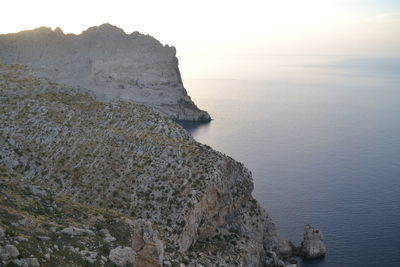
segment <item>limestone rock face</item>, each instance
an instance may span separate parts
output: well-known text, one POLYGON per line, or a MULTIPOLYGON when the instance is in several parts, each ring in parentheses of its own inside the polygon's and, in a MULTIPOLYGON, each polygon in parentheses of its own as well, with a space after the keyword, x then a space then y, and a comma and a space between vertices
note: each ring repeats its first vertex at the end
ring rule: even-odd
POLYGON ((174 119, 181 120, 204 121, 210 120, 209 114, 197 108, 188 95, 183 85, 176 55, 176 49, 167 45, 163 45, 153 37, 135 32, 131 34, 125 34, 123 30, 109 24, 104 24, 98 27, 89 28, 80 35, 64 34, 61 29, 52 30, 45 27, 13 34, 0 35, 0 62, 8 64, 16 63, 29 65, 40 75, 64 84, 82 88, 86 88, 94 92, 97 98, 101 100, 126 100, 148 105, 174 119))
MULTIPOLYGON (((251 173, 244 165, 206 145, 196 142, 186 131, 166 117, 145 106, 127 102, 99 102, 90 95, 81 93, 47 79, 35 77, 26 66, 0 65, 0 102, 4 111, 0 115, 2 130, 0 137, 0 170, 12 172, 24 180, 30 197, 51 199, 54 194, 67 195, 70 200, 81 203, 77 211, 87 206, 96 208, 96 213, 106 208, 109 214, 93 228, 93 221, 64 223, 58 235, 62 238, 72 235, 78 238, 99 240, 117 249, 110 255, 102 255, 116 260, 118 254, 131 255, 126 248, 131 248, 135 253, 135 262, 140 262, 139 266, 162 266, 163 262, 176 266, 181 263, 187 266, 250 266, 254 267, 281 266, 291 262, 286 259, 291 253, 290 243, 278 235, 270 217, 251 195, 253 188, 251 173), (127 225, 103 224, 118 217, 112 211, 129 217, 132 222, 127 225), (28 187, 33 182, 50 195, 35 194, 28 187), (104 240, 108 233, 99 229, 106 229, 118 240, 110 243, 104 240)), ((73 253, 78 254, 80 250, 71 244, 73 253)), ((58 212, 59 205, 52 205, 53 212, 58 212)), ((51 214, 50 218, 60 218, 51 214)))
POLYGON ((153 230, 150 222, 141 219, 134 221, 134 231, 132 239, 132 246, 133 250, 137 253, 137 258, 136 260, 137 266, 150 267, 161 267, 163 262, 164 254, 164 248, 156 233, 153 230))
POLYGON ((317 229, 314 228, 308 224, 306 224, 304 228, 304 239, 301 245, 301 252, 302 256, 303 256, 310 259, 322 257, 326 254, 326 247, 324 243, 323 242, 323 235, 321 231, 317 229))

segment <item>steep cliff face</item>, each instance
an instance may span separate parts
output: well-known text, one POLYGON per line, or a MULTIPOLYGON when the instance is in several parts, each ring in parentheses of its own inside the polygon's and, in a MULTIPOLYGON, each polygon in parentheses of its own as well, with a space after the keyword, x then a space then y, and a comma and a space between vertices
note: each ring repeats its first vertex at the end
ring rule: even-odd
POLYGON ((0 62, 11 64, 17 63, 30 65, 38 75, 46 77, 58 82, 80 88, 86 88, 93 91, 99 100, 126 100, 150 106, 174 119, 182 120, 205 121, 210 120, 208 113, 197 108, 186 92, 181 79, 175 48, 163 45, 153 37, 135 32, 131 34, 126 34, 120 29, 109 24, 104 24, 98 27, 90 28, 79 35, 65 34, 58 28, 54 31, 45 27, 13 34, 0 35, 0 62))
MULTIPOLYGON (((172 265, 182 263, 188 266, 219 266, 223 264, 230 266, 285 266, 287 256, 291 256, 291 244, 277 235, 274 225, 268 215, 251 196, 253 188, 251 173, 241 164, 229 157, 193 140, 187 132, 167 118, 142 105, 122 101, 109 103, 96 101, 90 94, 82 94, 74 89, 33 75, 29 68, 17 65, 10 66, 0 65, 0 122, 2 126, 0 131, 0 163, 5 169, 15 172, 28 184, 34 183, 59 196, 63 196, 87 206, 110 210, 136 221, 132 229, 142 229, 132 236, 131 247, 135 254, 135 261, 146 262, 146 266, 172 265)), ((127 261, 132 260, 129 248, 116 247, 111 257, 122 254, 127 256, 127 261)))

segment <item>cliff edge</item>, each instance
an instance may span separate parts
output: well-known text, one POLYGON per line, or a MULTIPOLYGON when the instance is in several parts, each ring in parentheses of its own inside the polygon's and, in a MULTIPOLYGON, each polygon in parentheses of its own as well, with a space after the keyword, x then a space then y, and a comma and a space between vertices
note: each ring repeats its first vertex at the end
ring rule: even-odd
POLYGON ((0 62, 8 64, 25 64, 30 66, 38 76, 50 78, 52 80, 78 88, 86 88, 94 92, 97 99, 106 101, 115 100, 125 100, 150 106, 171 118, 176 120, 209 121, 210 117, 208 113, 199 109, 189 97, 181 79, 175 47, 164 46, 153 37, 135 32, 127 35, 123 30, 109 24, 104 24, 97 27, 90 28, 78 35, 70 34, 64 34, 60 27, 54 30, 44 27, 12 34, 0 35, 0 62))
POLYGON ((0 258, 1 264, 16 264, 34 266, 150 266, 247 266, 255 267, 284 266, 293 263, 290 257, 293 253, 291 243, 278 235, 270 217, 251 195, 253 188, 251 173, 240 163, 225 155, 195 141, 186 131, 169 119, 143 105, 121 101, 108 103, 98 101, 89 94, 84 94, 73 88, 36 76, 28 67, 19 65, 0 65, 0 122, 2 126, 0 132, 0 258))

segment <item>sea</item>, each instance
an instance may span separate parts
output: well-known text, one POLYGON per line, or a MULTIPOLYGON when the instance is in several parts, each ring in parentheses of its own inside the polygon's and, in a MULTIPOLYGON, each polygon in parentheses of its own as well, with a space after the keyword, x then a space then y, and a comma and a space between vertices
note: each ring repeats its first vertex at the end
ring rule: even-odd
POLYGON ((327 248, 327 255, 322 259, 306 261, 300 260, 301 266, 325 267, 372 266, 400 266, 400 58, 376 58, 325 56, 275 56, 259 58, 254 66, 267 66, 264 77, 258 68, 258 78, 234 77, 184 80, 188 93, 199 107, 209 112, 213 119, 210 123, 182 123, 198 142, 205 143, 243 163, 253 173, 254 187, 253 195, 271 216, 277 227, 279 234, 299 245, 302 239, 304 224, 310 224, 322 231, 327 248))

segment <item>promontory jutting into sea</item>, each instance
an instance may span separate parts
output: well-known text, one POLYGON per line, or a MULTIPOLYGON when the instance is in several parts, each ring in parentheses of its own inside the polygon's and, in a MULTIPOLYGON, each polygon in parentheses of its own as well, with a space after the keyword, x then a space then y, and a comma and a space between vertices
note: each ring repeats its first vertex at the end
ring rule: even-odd
POLYGON ((163 45, 153 37, 135 32, 129 34, 110 24, 90 28, 79 35, 66 34, 60 29, 41 28, 12 34, 0 35, 1 144, 0 153, 1 180, 0 195, 0 261, 5 266, 174 266, 296 266, 295 256, 315 258, 324 256, 326 251, 321 232, 307 224, 304 229, 304 242, 298 247, 279 235, 270 217, 252 196, 253 184, 251 173, 244 165, 204 144, 196 142, 191 135, 172 120, 210 121, 209 113, 199 109, 189 97, 183 85, 174 47, 163 45))
POLYGON ((2 2, 0 20, 0 267, 234 267, 400 267, 400 137, 400 0, 331 0, 234 0, 170 1, 90 0, 19 0, 2 2))

